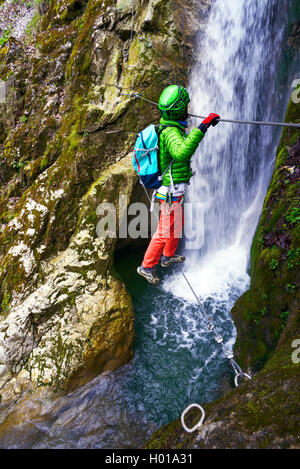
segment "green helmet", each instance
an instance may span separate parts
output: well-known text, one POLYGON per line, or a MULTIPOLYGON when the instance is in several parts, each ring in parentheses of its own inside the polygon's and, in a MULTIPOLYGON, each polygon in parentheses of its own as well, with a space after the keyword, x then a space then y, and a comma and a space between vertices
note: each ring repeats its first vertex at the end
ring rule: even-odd
POLYGON ((168 118, 179 119, 183 117, 185 113, 187 106, 190 101, 189 93, 185 88, 179 85, 171 85, 166 88, 162 93, 159 100, 159 109, 162 117, 168 118))

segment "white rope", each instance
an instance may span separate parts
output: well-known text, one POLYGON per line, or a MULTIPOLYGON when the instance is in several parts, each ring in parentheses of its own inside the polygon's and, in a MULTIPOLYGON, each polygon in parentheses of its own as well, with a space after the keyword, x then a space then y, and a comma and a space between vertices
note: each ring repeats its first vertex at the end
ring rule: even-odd
POLYGON ((197 430, 201 430, 200 429, 205 418, 205 411, 203 408, 203 407, 196 403, 192 403, 194 404, 190 404, 182 413, 181 418, 181 422, 182 426, 186 432, 191 433, 192 433, 197 430), (196 408, 200 410, 202 414, 200 419, 192 428, 188 427, 187 426, 185 422, 185 416, 192 408, 196 408))

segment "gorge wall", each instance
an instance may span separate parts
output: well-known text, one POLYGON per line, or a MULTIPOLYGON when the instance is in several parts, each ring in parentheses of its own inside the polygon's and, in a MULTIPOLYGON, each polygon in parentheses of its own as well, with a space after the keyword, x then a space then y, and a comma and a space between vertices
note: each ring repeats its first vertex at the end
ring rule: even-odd
MULTIPOLYGON (((0 104, 0 189, 0 392, 2 401, 8 401, 29 390, 43 389, 59 392, 67 392, 90 380, 99 373, 119 367, 132 358, 134 335, 132 302, 124 284, 114 270, 113 259, 117 238, 99 239, 96 234, 97 207, 102 201, 117 205, 120 192, 127 196, 128 203, 137 195, 137 181, 131 168, 130 154, 136 131, 159 119, 158 110, 146 102, 127 95, 134 90, 156 102, 163 87, 174 82, 187 83, 190 63, 201 56, 194 48, 196 34, 205 29, 205 20, 211 0, 135 0, 133 17, 131 1, 121 0, 42 0, 24 36, 7 33, 0 46, 0 78, 6 82, 6 104, 0 104), (133 133, 105 133, 113 130, 125 130, 133 133)), ((178 420, 160 429, 148 443, 147 448, 242 448, 299 447, 299 364, 292 362, 293 341, 299 338, 299 171, 300 147, 298 131, 284 130, 278 150, 276 165, 252 248, 252 277, 250 289, 239 299, 232 311, 238 334, 236 347, 237 359, 243 368, 251 371, 253 379, 216 401, 206 405, 207 419, 199 434, 185 434, 178 420)), ((299 105, 290 101, 286 121, 299 122, 299 105)), ((290 40, 296 48, 299 24, 295 23, 290 40)), ((199 418, 193 411, 187 420, 191 424, 199 418)))

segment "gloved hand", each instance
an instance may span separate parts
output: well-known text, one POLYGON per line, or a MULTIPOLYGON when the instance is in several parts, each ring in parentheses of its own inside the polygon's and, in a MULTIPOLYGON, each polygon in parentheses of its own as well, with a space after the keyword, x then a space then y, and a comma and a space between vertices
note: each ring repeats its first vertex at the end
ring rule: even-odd
POLYGON ((208 117, 205 119, 203 121, 199 126, 198 128, 204 133, 206 132, 208 128, 212 125, 213 127, 217 125, 219 122, 220 117, 219 115, 214 113, 210 113, 208 117))

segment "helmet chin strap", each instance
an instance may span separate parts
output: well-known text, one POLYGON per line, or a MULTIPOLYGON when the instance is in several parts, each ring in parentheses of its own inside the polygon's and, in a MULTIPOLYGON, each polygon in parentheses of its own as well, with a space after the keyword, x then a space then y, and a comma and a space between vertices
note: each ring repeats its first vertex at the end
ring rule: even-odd
POLYGON ((176 117, 168 115, 173 112, 172 111, 170 112, 167 110, 159 110, 161 117, 174 120, 181 121, 186 121, 189 117, 187 105, 184 114, 181 115, 176 117))

